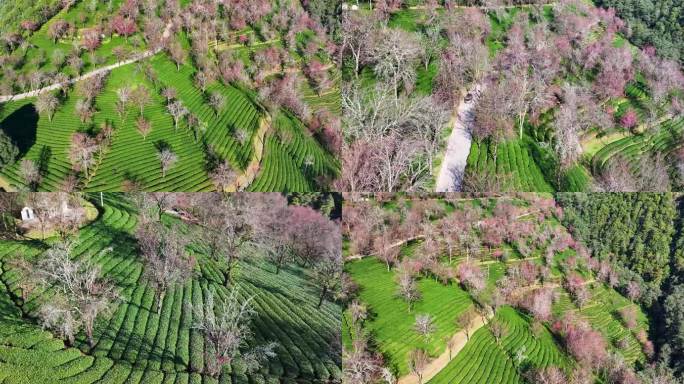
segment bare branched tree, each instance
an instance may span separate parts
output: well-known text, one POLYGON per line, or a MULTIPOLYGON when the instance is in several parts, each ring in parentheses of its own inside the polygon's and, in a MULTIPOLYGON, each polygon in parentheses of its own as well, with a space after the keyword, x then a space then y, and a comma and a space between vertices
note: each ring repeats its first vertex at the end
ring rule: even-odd
POLYGON ((407 302, 408 306, 408 312, 410 313, 412 306, 414 302, 419 300, 421 296, 414 279, 407 271, 402 271, 399 277, 398 281, 399 285, 398 290, 398 294, 407 302))
POLYGON ((276 356, 277 343, 272 342, 259 346, 250 346, 248 341, 253 340, 250 325, 251 319, 256 313, 252 305, 252 297, 241 299, 237 288, 232 288, 223 298, 216 299, 214 291, 210 290, 207 295, 202 306, 194 308, 196 321, 193 326, 203 334, 208 345, 208 357, 207 368, 210 375, 217 377, 220 373, 223 366, 229 364, 239 358, 244 364, 248 372, 255 372, 265 361, 276 356))
POLYGON ((190 279, 194 269, 195 259, 187 255, 186 248, 188 241, 176 226, 167 227, 160 222, 148 222, 139 224, 136 234, 145 266, 144 274, 146 278, 156 291, 157 313, 160 313, 165 295, 169 289, 181 285, 190 279))
POLYGON ((341 283, 341 276, 343 271, 341 253, 341 249, 332 250, 327 254, 322 256, 316 263, 313 268, 312 280, 316 286, 320 289, 319 300, 317 307, 320 308, 326 298, 337 291, 340 287, 341 283))
POLYGON ((414 330, 425 339, 426 342, 428 342, 433 333, 436 331, 436 325, 434 324, 434 320, 432 316, 428 314, 420 314, 416 316, 414 327, 414 330))
POLYGON ((409 354, 409 365, 411 372, 415 374, 418 378, 418 384, 422 384, 423 376, 425 370, 429 362, 429 357, 426 351, 419 349, 414 349, 409 354))
POLYGON ((199 220, 202 227, 198 234, 201 241, 200 247, 205 251, 207 255, 221 266, 225 285, 229 286, 233 281, 236 268, 240 261, 254 254, 253 235, 253 227, 250 216, 249 202, 244 194, 225 195, 221 194, 204 194, 197 196, 198 201, 196 205, 199 220))
POLYGON ((392 86, 395 101, 399 100, 399 89, 401 85, 409 93, 412 91, 416 80, 416 65, 423 53, 423 48, 418 37, 414 34, 400 29, 384 29, 374 36, 375 40, 370 54, 370 59, 374 64, 374 70, 377 75, 389 81, 392 86))
POLYGON ((508 330, 506 326, 502 321, 498 320, 494 320, 490 322, 488 326, 498 345, 499 344, 501 343, 501 339, 507 335, 508 330))
MULTIPOLYGON (((53 290, 55 294, 50 300, 41 306, 39 315, 44 327, 55 330, 71 347, 74 343, 76 334, 83 326, 90 348, 94 346, 93 334, 95 321, 99 316, 110 314, 119 297, 114 284, 101 276, 101 272, 99 267, 83 260, 72 260, 74 249, 77 243, 68 241, 58 243, 46 252, 44 257, 36 266, 33 275, 44 289, 53 290)), ((101 251, 108 252, 111 248, 101 251)))
POLYGON ((162 173, 162 177, 164 178, 168 170, 174 166, 178 159, 178 157, 170 148, 164 148, 158 152, 158 156, 160 163, 162 173))

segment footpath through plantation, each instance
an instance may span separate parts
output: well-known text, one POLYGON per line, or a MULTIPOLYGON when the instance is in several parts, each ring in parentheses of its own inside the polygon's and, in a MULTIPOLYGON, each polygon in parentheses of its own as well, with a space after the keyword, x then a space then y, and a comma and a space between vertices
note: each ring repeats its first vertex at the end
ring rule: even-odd
POLYGON ((396 381, 401 384, 440 383, 566 383, 578 380, 616 382, 626 377, 638 384, 637 372, 653 366, 654 348, 648 336, 649 323, 638 288, 648 284, 587 247, 565 228, 564 210, 551 196, 527 194, 513 197, 482 198, 453 195, 415 196, 353 196, 345 202, 343 228, 345 257, 346 307, 343 317, 343 374, 348 382, 371 384, 396 381))
POLYGON ((335 304, 341 269, 338 225, 328 218, 329 207, 322 213, 304 205, 291 205, 281 194, 144 194, 138 195, 104 194, 102 207, 99 194, 87 197, 100 213, 92 222, 77 219, 84 201, 75 195, 37 193, 19 202, 16 195, 3 194, 2 219, 6 230, 0 243, 0 380, 7 383, 323 383, 341 380, 341 359, 339 347, 340 305, 335 304), (31 207, 36 221, 22 222, 16 219, 22 206, 31 207))

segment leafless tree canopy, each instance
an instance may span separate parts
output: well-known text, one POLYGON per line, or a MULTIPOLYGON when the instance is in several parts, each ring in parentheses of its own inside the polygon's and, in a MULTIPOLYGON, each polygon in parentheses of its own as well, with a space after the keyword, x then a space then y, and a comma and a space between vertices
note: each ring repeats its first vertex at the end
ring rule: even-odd
POLYGON ((194 270, 195 260, 187 254, 188 238, 175 226, 168 227, 158 221, 141 223, 137 230, 136 234, 145 266, 145 275, 150 284, 154 287, 157 294, 157 312, 160 313, 165 295, 168 289, 182 284, 190 279, 194 270))
MULTIPOLYGON (((73 345, 76 333, 83 327, 91 347, 93 346, 93 331, 96 318, 109 314, 119 297, 114 285, 101 276, 100 268, 87 261, 72 261, 72 253, 76 243, 69 241, 58 243, 47 251, 32 273, 33 277, 43 289, 48 289, 54 292, 53 298, 42 305, 39 314, 43 326, 57 332, 69 345, 73 345)), ((109 252, 108 248, 101 252, 109 252)))
POLYGON ((204 333, 205 339, 210 346, 210 354, 208 364, 209 373, 215 377, 219 375, 223 366, 239 358, 245 365, 247 372, 254 372, 268 359, 276 356, 277 343, 271 342, 258 346, 250 346, 252 333, 250 326, 252 318, 256 313, 252 305, 252 297, 242 298, 237 287, 232 289, 222 298, 217 298, 213 290, 209 291, 202 306, 194 308, 196 319, 200 319, 192 326, 204 333))

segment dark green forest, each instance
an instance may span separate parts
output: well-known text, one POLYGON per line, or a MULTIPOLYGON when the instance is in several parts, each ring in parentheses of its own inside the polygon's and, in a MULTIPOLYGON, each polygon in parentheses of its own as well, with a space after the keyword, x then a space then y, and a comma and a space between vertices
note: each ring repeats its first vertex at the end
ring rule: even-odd
POLYGON ((632 42, 641 47, 651 45, 655 47, 659 55, 684 62, 684 3, 680 0, 596 0, 595 2, 598 6, 615 9, 619 17, 626 21, 631 33, 629 37, 632 42))
POLYGON ((679 377, 684 377, 684 197, 678 194, 638 193, 598 193, 580 194, 562 193, 557 195, 557 201, 563 206, 563 222, 579 240, 583 241, 599 259, 610 261, 612 267, 618 274, 617 288, 629 296, 630 285, 638 287, 637 300, 651 317, 650 339, 655 342, 661 369, 671 367, 679 377))

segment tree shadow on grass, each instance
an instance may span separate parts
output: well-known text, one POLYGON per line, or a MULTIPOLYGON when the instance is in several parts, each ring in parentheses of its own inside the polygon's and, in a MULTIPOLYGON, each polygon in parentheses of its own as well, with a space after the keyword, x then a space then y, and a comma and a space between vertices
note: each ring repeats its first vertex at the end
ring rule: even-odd
MULTIPOLYGON (((283 375, 308 380, 321 380, 326 383, 332 377, 324 377, 331 373, 328 365, 335 365, 341 370, 341 357, 332 345, 342 323, 326 324, 315 329, 311 327, 321 324, 308 323, 304 325, 285 316, 267 316, 261 312, 252 320, 252 329, 258 337, 248 342, 251 348, 269 341, 274 341, 279 344, 276 350, 278 354, 277 358, 285 371, 283 375)), ((306 318, 306 313, 302 311, 298 313, 300 320, 306 318)))
POLYGON ((52 152, 51 147, 44 145, 41 148, 37 165, 40 175, 44 177, 47 175, 49 163, 52 156, 52 152))
POLYGON ((172 150, 172 148, 170 144, 167 141, 163 140, 157 140, 154 145, 158 152, 161 152, 166 149, 171 150, 172 150))
POLYGON ((292 295, 292 293, 285 289, 272 285, 268 285, 257 279, 247 278, 244 278, 244 280, 259 290, 263 290, 267 291, 272 294, 287 297, 291 301, 296 304, 305 304, 308 302, 301 297, 292 295))
POLYGON ((23 157, 36 142, 36 134, 39 115, 33 104, 26 104, 12 113, 0 123, 0 127, 10 138, 17 146, 19 150, 19 157, 23 157))
MULTIPOLYGON (((134 365, 142 356, 147 363, 152 362, 159 363, 162 371, 170 371, 163 366, 165 361, 173 366, 172 372, 190 372, 189 362, 184 361, 176 352, 175 345, 170 351, 166 348, 162 349, 159 345, 155 345, 154 342, 147 339, 142 335, 131 332, 131 330, 119 328, 120 329, 108 329, 102 334, 100 334, 94 349, 90 348, 84 335, 80 335, 77 341, 78 346, 84 353, 92 355, 108 355, 115 354, 118 358, 112 359, 116 362, 126 362, 134 365), (111 343, 108 350, 98 350, 96 347, 102 343, 111 343), (127 351, 132 351, 134 350, 138 352, 134 356, 127 356, 127 351), (180 365, 183 369, 178 369, 180 365)), ((156 312, 150 311, 148 322, 152 316, 156 316, 156 312)), ((149 311, 148 308, 141 307, 139 311, 149 311)))

